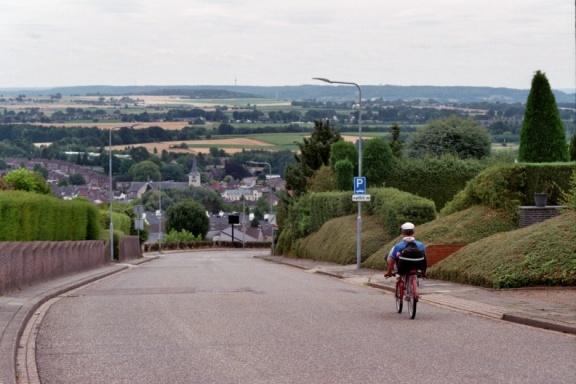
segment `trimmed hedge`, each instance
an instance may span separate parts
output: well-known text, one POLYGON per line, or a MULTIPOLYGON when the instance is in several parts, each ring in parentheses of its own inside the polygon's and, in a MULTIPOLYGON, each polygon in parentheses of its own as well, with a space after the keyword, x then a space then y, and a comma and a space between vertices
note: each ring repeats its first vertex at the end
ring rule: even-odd
POLYGON ((370 212, 379 217, 386 232, 393 237, 397 235, 400 227, 403 223, 409 221, 417 225, 432 221, 436 219, 436 209, 433 201, 405 192, 393 188, 369 189, 371 197, 370 212))
MULTIPOLYGON (((313 233, 319 231, 326 222, 335 218, 352 215, 357 212, 357 203, 352 201, 352 192, 325 192, 321 193, 309 193, 299 198, 294 204, 289 207, 288 219, 284 221, 283 228, 278 240, 278 253, 286 255, 300 254, 299 247, 304 245, 300 240, 313 233)), ((435 205, 433 201, 391 188, 368 189, 372 201, 361 203, 362 211, 370 215, 375 215, 382 223, 386 231, 396 236, 401 224, 407 221, 411 221, 418 225, 436 219, 435 205)))
POLYGON ((81 200, 74 200, 70 201, 59 199, 53 196, 20 191, 0 191, 0 241, 39 241, 94 240, 99 238, 100 228, 98 208, 95 204, 81 200))
POLYGON ((478 204, 486 205, 490 207, 516 213, 520 205, 530 206, 534 204, 533 193, 547 189, 550 194, 548 201, 549 206, 557 204, 562 191, 568 191, 570 187, 570 178, 572 173, 576 168, 576 163, 538 163, 498 166, 487 169, 468 182, 465 188, 455 196, 453 200, 440 211, 441 216, 445 216, 465 209, 478 204))
POLYGON ((405 161, 398 162, 387 177, 385 186, 399 189, 434 201, 435 205, 438 210, 442 209, 456 194, 464 188, 467 182, 484 170, 487 167, 478 160, 465 160, 457 158, 453 156, 446 155, 439 158, 428 158, 405 161))

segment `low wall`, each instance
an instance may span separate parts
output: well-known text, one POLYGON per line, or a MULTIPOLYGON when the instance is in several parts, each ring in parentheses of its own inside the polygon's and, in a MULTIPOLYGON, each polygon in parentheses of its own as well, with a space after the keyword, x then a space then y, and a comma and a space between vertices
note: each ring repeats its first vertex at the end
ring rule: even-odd
POLYGON ((444 259, 449 256, 468 244, 431 244, 426 246, 426 252, 427 266, 430 267, 444 259))
POLYGON ((49 279, 102 266, 109 262, 105 250, 105 243, 98 240, 93 241, 31 242, 0 242, 0 293, 20 288, 35 282, 49 279))
MULTIPOLYGON (((119 246, 119 261, 123 261, 140 258, 143 256, 142 249, 138 236, 124 236, 120 241, 119 246)), ((108 249, 108 257, 110 253, 108 249)))
POLYGON ((547 206, 543 207, 531 206, 520 206, 520 214, 519 227, 522 228, 541 222, 559 215, 562 213, 562 209, 566 209, 566 206, 547 206))

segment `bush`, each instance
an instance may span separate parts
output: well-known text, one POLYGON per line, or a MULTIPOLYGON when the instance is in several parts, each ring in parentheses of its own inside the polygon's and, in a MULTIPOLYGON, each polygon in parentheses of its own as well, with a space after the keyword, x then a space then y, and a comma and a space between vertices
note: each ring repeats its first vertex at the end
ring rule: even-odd
POLYGON ((543 163, 539 164, 525 164, 498 166, 487 169, 468 182, 465 188, 439 212, 442 217, 478 204, 482 204, 497 209, 501 209, 511 213, 517 213, 519 205, 533 205, 533 192, 540 192, 546 185, 550 187, 549 203, 552 205, 557 203, 562 191, 568 191, 570 175, 575 168, 576 164, 572 163, 543 163))
POLYGON ((98 208, 95 204, 79 200, 65 201, 52 196, 20 191, 0 191, 0 221, 4 223, 0 227, 0 241, 39 241, 94 240, 99 238, 100 226, 98 219, 98 208))
POLYGON ((392 188, 382 188, 370 190, 371 200, 369 207, 370 212, 379 218, 386 232, 390 235, 394 237, 398 234, 398 230, 403 223, 408 221, 413 222, 416 226, 436 219, 436 209, 433 201, 392 188))
POLYGON ((194 242, 203 239, 199 236, 196 236, 192 233, 184 229, 177 231, 173 229, 163 237, 163 242, 168 243, 194 242))
POLYGON ((455 195, 465 187, 467 182, 472 179, 486 168, 479 160, 463 160, 451 155, 444 156, 402 161, 397 163, 390 173, 386 180, 386 186, 399 189, 434 201, 435 205, 438 210, 442 209, 447 203, 453 199, 455 195))

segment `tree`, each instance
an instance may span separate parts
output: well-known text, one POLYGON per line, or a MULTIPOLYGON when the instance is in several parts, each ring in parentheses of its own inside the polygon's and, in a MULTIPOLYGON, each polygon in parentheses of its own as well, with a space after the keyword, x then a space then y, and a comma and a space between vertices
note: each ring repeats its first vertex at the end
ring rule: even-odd
POLYGON ((344 159, 336 162, 333 168, 336 175, 336 189, 344 191, 351 190, 353 189, 354 167, 353 163, 348 159, 344 159))
POLYGON ((71 185, 85 185, 86 183, 86 181, 83 175, 79 173, 73 173, 72 175, 71 173, 68 180, 71 185))
POLYGON ((400 138, 400 133, 401 129, 398 123, 393 123, 391 127, 391 134, 390 147, 394 156, 399 159, 402 158, 403 154, 403 148, 404 144, 400 138))
POLYGON ((388 142, 379 138, 376 138, 365 141, 364 148, 362 153, 363 163, 363 173, 366 178, 367 185, 377 187, 381 187, 390 171, 394 165, 396 159, 393 154, 388 142))
POLYGON ((14 170, 5 175, 3 179, 5 184, 10 188, 18 190, 42 194, 51 194, 51 189, 41 175, 35 172, 29 171, 23 168, 14 170))
POLYGON ((166 212, 166 231, 170 233, 173 229, 178 232, 186 230, 198 237, 205 238, 210 226, 209 219, 203 206, 193 200, 188 199, 171 205, 166 212))
POLYGON ((309 191, 316 192, 324 192, 331 191, 336 189, 336 178, 334 173, 331 167, 327 166, 323 166, 315 173, 311 180, 310 184, 309 191))
POLYGON ((286 187, 298 196, 306 192, 308 188, 309 178, 323 165, 329 165, 331 145, 342 140, 340 133, 333 128, 327 119, 325 122, 316 120, 315 123, 315 129, 310 138, 304 138, 302 143, 295 143, 299 146, 300 154, 294 155, 297 164, 286 165, 285 173, 286 187))
POLYGON ((145 181, 149 180, 154 181, 159 181, 161 177, 159 167, 150 160, 147 160, 140 163, 131 166, 128 173, 134 181, 145 181))
POLYGON ((338 161, 343 160, 348 160, 353 166, 353 171, 356 171, 358 167, 358 151, 355 144, 341 140, 336 142, 331 145, 330 158, 330 166, 333 168, 338 161))
POLYGON ((410 157, 421 158, 427 156, 441 157, 444 154, 452 154, 462 159, 472 158, 481 159, 489 156, 491 149, 491 139, 487 130, 475 121, 454 116, 430 121, 427 125, 419 129, 411 138, 408 144, 408 153, 410 157))
POLYGON ((226 175, 230 175, 233 179, 237 180, 241 180, 246 177, 250 177, 250 172, 241 164, 229 161, 225 163, 225 171, 226 175))
POLYGON ((184 171, 183 167, 181 165, 173 163, 169 163, 161 167, 161 174, 165 180, 172 180, 178 182, 184 182, 188 181, 188 178, 184 171))
POLYGON ((566 140, 566 136, 556 103, 556 101, 547 78, 543 72, 537 71, 533 78, 530 92, 527 100, 522 129, 520 133, 519 160, 525 162, 531 162, 538 163, 545 162, 568 161, 568 150, 566 140))
POLYGON ((132 148, 130 149, 129 153, 132 159, 136 163, 138 163, 149 159, 151 155, 145 147, 139 146, 138 147, 132 148))
POLYGON ((570 161, 576 161, 576 132, 572 137, 570 144, 569 150, 570 156, 570 161))

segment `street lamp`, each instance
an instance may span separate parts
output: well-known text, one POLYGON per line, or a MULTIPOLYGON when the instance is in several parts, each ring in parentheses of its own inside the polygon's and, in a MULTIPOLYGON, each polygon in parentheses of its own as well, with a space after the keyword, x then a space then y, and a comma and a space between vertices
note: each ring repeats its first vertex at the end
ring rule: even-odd
POLYGON ((110 236, 109 240, 110 244, 110 261, 113 262, 114 260, 114 243, 113 238, 114 240, 113 231, 113 213, 112 202, 113 198, 112 191, 112 142, 111 135, 112 129, 116 128, 118 127, 110 127, 109 130, 109 201, 110 219, 109 228, 110 236))
MULTIPOLYGON (((273 257, 274 255, 274 228, 272 224, 272 205, 271 196, 269 196, 269 211, 270 209, 269 218, 269 223, 271 227, 272 232, 271 243, 271 253, 273 257)), ((248 164, 252 164, 267 165, 269 168, 269 179, 271 180, 272 173, 271 172, 271 167, 270 163, 257 161, 247 161, 248 164)), ((270 186, 270 195, 272 192, 272 190, 270 186)))
MULTIPOLYGON (((361 177, 362 173, 362 138, 361 115, 361 108, 362 92, 360 86, 357 84, 352 82, 334 81, 324 78, 314 78, 312 79, 317 80, 332 84, 354 85, 358 90, 359 96, 358 107, 358 135, 359 139, 358 144, 358 177, 361 177)), ((361 228, 362 224, 361 213, 361 201, 358 201, 357 233, 357 268, 360 269, 361 267, 361 228)))
MULTIPOLYGON (((161 174, 160 176, 160 180, 158 183, 159 198, 158 205, 159 208, 157 216, 159 223, 159 235, 158 239, 159 249, 159 253, 162 254, 162 237, 163 233, 162 228, 162 217, 161 196, 162 192, 161 185, 162 181, 161 180, 161 174)), ((151 186, 155 183, 153 182, 148 179, 148 183, 147 181, 148 186, 153 187, 151 186)))
MULTIPOLYGON (((113 199, 112 184, 112 136, 111 134, 113 129, 120 128, 124 128, 119 126, 120 127, 110 127, 109 130, 109 208, 110 222, 109 227, 110 235, 109 239, 110 245, 110 259, 112 263, 114 260, 113 222, 113 212, 112 203, 113 199)), ((129 128, 133 127, 141 124, 132 124, 129 128)))

